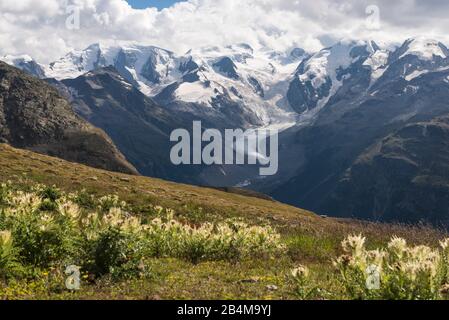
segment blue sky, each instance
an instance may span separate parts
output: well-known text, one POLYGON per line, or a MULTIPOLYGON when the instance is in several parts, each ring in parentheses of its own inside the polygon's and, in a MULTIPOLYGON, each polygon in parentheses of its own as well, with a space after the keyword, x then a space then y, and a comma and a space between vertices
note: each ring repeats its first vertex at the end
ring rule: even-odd
POLYGON ((125 0, 134 8, 139 9, 151 7, 156 7, 159 9, 165 8, 170 6, 177 2, 181 2, 183 0, 125 0))

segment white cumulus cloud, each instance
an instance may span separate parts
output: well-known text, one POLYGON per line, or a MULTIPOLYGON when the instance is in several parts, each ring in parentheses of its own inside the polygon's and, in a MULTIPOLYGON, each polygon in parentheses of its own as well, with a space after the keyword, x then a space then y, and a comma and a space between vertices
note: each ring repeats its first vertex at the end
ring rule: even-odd
POLYGON ((159 11, 154 8, 139 10, 131 8, 125 0, 0 0, 0 55, 9 54, 15 55, 28 54, 44 63, 57 59, 72 49, 81 49, 95 42, 115 43, 136 42, 148 45, 156 45, 181 53, 198 46, 221 45, 244 42, 256 47, 265 46, 278 50, 286 50, 293 47, 301 47, 312 52, 341 38, 372 39, 387 43, 399 42, 408 37, 423 35, 447 41, 446 31, 449 27, 449 1, 443 0, 288 0, 190 0, 159 11), (79 10, 79 29, 71 27, 75 21, 72 8, 79 10))

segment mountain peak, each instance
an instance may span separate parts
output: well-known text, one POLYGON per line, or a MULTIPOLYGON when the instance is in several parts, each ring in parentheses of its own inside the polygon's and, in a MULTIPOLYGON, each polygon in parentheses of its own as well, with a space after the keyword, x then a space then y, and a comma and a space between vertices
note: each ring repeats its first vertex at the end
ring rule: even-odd
POLYGON ((244 43, 237 43, 239 44, 227 46, 226 48, 236 51, 245 51, 249 53, 249 54, 253 54, 254 53, 254 49, 248 44, 244 43))
POLYGON ((437 40, 424 37, 417 37, 415 38, 411 38, 406 40, 400 49, 403 52, 400 58, 404 57, 408 55, 413 55, 423 60, 430 60, 436 57, 440 57, 444 59, 449 56, 449 50, 444 44, 437 40))
POLYGON ((45 73, 42 67, 28 55, 21 55, 15 56, 11 55, 8 55, 1 57, 0 60, 5 62, 10 65, 14 66, 38 78, 45 78, 45 73))
POLYGON ((28 55, 6 55, 2 57, 1 56, 1 60, 11 65, 12 65, 16 62, 20 61, 25 62, 29 62, 34 60, 28 55))
POLYGON ((219 58, 219 60, 214 63, 213 66, 215 68, 221 73, 227 77, 234 79, 238 79, 239 76, 237 72, 237 68, 233 61, 228 57, 224 57, 219 58))
POLYGON ((97 43, 94 43, 88 46, 85 50, 100 50, 102 47, 102 43, 101 45, 98 41, 97 43))
POLYGON ((304 49, 295 47, 297 48, 293 48, 290 52, 290 57, 294 59, 300 59, 305 57, 307 53, 306 52, 304 49))

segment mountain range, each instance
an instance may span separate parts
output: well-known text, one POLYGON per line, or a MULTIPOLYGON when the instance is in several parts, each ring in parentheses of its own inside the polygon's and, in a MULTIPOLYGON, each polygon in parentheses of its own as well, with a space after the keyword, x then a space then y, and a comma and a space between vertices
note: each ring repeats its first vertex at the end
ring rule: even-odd
POLYGON ((55 87, 80 117, 106 132, 128 161, 142 174, 176 181, 217 186, 242 186, 266 193, 279 200, 323 214, 376 220, 410 222, 425 221, 447 225, 449 220, 448 139, 449 117, 449 50, 442 42, 415 37, 394 48, 382 48, 373 41, 343 41, 314 53, 295 48, 287 52, 253 48, 246 44, 195 49, 181 55, 153 46, 104 46, 96 43, 84 50, 72 52, 49 65, 41 65, 28 56, 17 57, 5 56, 3 60, 55 87), (280 128, 279 173, 275 176, 262 179, 251 166, 172 166, 169 160, 169 133, 176 128, 189 128, 193 120, 202 120, 205 128, 280 128))

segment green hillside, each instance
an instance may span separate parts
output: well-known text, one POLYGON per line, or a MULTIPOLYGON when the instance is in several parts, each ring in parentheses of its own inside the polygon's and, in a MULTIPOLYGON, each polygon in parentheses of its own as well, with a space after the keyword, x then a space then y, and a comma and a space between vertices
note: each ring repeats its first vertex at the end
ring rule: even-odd
MULTIPOLYGON (((341 276, 346 257, 334 264, 338 257, 346 253, 341 243, 348 235, 362 234, 367 238, 366 249, 385 247, 393 235, 403 238, 411 245, 427 245, 432 251, 447 234, 425 226, 407 226, 380 224, 324 217, 296 208, 235 189, 230 192, 172 183, 156 179, 108 172, 0 144, 0 180, 2 184, 0 195, 0 267, 3 263, 0 297, 7 299, 217 299, 327 299, 372 298, 372 296, 348 291, 341 276), (65 285, 65 267, 73 262, 81 266, 81 282, 79 290, 69 291, 65 285), (36 206, 30 209, 27 201, 26 194, 35 200, 36 206), (66 212, 73 204, 75 213, 71 219, 66 212), (98 229, 89 219, 98 221, 98 229)), ((437 296, 421 293, 407 298, 427 298, 437 296)), ((431 278, 432 283, 445 283, 446 278, 431 278)), ((366 252, 366 259, 371 259, 371 252, 366 252)))

